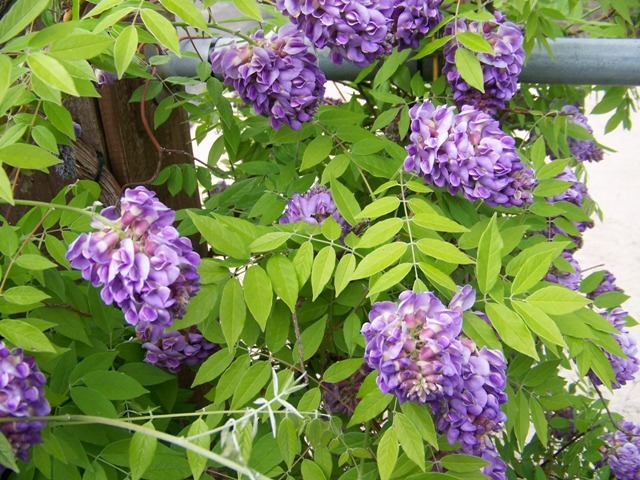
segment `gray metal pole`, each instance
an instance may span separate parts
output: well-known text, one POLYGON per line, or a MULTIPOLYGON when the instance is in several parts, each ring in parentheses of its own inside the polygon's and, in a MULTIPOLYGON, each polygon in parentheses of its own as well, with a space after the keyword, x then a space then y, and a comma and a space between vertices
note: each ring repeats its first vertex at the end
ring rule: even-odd
MULTIPOLYGON (((627 86, 640 85, 640 39, 608 39, 560 38, 549 41, 550 51, 538 45, 528 58, 520 77, 520 82, 533 83, 587 85, 623 85, 627 86)), ((355 79, 360 71, 359 67, 345 62, 341 65, 335 65, 329 60, 327 51, 319 51, 319 60, 320 66, 329 80, 347 81, 355 79)), ((163 76, 195 76, 199 59, 186 56, 179 58, 173 56, 168 63, 158 67, 158 73, 163 76)), ((193 52, 197 50, 203 59, 208 59, 214 48, 221 48, 223 40, 194 38, 181 41, 182 52, 193 52)), ((426 57, 421 64, 424 78, 432 78, 432 62, 426 57)), ((418 62, 408 62, 413 71, 418 68, 418 62)), ((229 42, 229 38, 224 38, 224 45, 229 42)))

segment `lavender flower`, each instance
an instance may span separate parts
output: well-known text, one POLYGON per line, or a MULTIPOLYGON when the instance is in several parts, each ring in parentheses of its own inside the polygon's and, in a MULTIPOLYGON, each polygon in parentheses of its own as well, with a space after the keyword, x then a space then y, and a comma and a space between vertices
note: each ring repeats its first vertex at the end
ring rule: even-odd
MULTIPOLYGON (((0 342, 0 417, 14 417, 21 418, 45 416, 50 413, 50 406, 45 397, 43 387, 46 381, 44 376, 38 368, 33 358, 24 354, 21 348, 8 349, 3 342, 0 342)), ((0 431, 8 440, 16 457, 24 461, 28 461, 28 451, 31 446, 42 442, 40 432, 47 423, 43 421, 24 421, 16 420, 0 424, 0 431)), ((0 474, 6 468, 0 464, 0 474)))
POLYGON ((579 289, 582 276, 582 271, 580 266, 574 258, 572 253, 569 251, 563 251, 561 255, 564 260, 565 260, 570 264, 572 271, 561 270, 555 267, 552 267, 545 277, 545 280, 551 282, 564 286, 577 292, 579 289))
POLYGON ((325 383, 322 394, 322 398, 325 410, 332 414, 341 414, 351 416, 356 407, 360 401, 357 394, 365 378, 371 372, 371 368, 364 364, 351 377, 336 383, 325 383))
POLYGON ((482 473, 492 480, 507 480, 506 473, 507 467, 489 436, 483 436, 478 446, 471 448, 463 448, 458 452, 479 457, 490 463, 482 469, 482 473))
POLYGON ((331 194, 330 190, 323 186, 313 186, 305 193, 301 195, 297 193, 293 194, 292 198, 288 201, 283 214, 279 221, 280 224, 294 223, 302 221, 314 225, 321 225, 330 215, 342 228, 344 233, 349 230, 350 226, 339 212, 331 194))
POLYGON ((94 287, 103 286, 101 297, 106 304, 115 304, 123 310, 126 322, 136 326, 136 331, 147 340, 154 341, 162 330, 184 315, 186 305, 199 288, 198 266, 201 258, 193 249, 189 238, 181 237, 173 226, 175 212, 156 199, 154 193, 141 186, 134 189, 127 189, 121 201, 121 216, 117 214, 114 207, 105 208, 102 213, 105 221, 94 221, 93 226, 101 231, 81 234, 69 247, 67 255, 72 267, 81 271, 84 279, 90 281, 94 287))
POLYGON ((215 50, 211 57, 212 71, 223 75, 225 84, 234 88, 245 102, 252 103, 255 112, 268 118, 272 127, 279 130, 284 123, 294 129, 300 129, 302 123, 310 120, 315 114, 320 100, 324 94, 325 76, 317 65, 317 57, 305 43, 304 38, 293 24, 287 24, 277 32, 272 32, 265 36, 262 29, 251 36, 255 44, 231 45, 227 47, 215 50))
MULTIPOLYGON (((618 389, 629 381, 633 381, 637 372, 640 368, 640 362, 637 357, 638 351, 635 338, 629 332, 626 328, 626 318, 629 314, 621 308, 616 308, 609 312, 604 311, 600 313, 621 333, 612 335, 619 345, 627 358, 617 356, 605 351, 605 355, 609 360, 615 374, 615 378, 612 383, 613 389, 618 389)), ((590 371, 589 376, 595 385, 602 385, 601 380, 596 376, 594 372, 590 371)))
POLYGON ((392 21, 391 31, 394 37, 394 43, 398 45, 398 50, 418 48, 420 40, 426 36, 444 18, 439 8, 442 4, 442 0, 395 0, 395 3, 392 15, 393 23, 392 21))
POLYGON ((369 314, 369 322, 364 324, 361 331, 366 339, 365 358, 368 365, 378 371, 377 383, 382 392, 395 394, 402 401, 415 401, 422 404, 433 401, 445 395, 452 395, 462 381, 463 366, 469 361, 470 350, 457 339, 461 331, 462 321, 461 311, 445 307, 432 293, 405 291, 400 295, 398 303, 388 301, 375 303, 369 314))
POLYGON ((206 340, 195 325, 187 329, 179 331, 170 331, 150 336, 159 338, 154 342, 147 342, 142 345, 146 351, 145 362, 167 370, 174 373, 178 372, 182 365, 195 365, 203 362, 219 349, 218 345, 212 343, 206 340))
POLYGON ((363 68, 391 51, 390 35, 391 21, 394 5, 394 0, 325 0, 321 1, 309 0, 277 0, 277 6, 304 34, 316 48, 330 48, 330 60, 339 65, 345 60, 363 68))
POLYGON ((410 109, 411 125, 411 142, 406 148, 408 155, 404 163, 405 170, 415 172, 428 183, 440 187, 446 187, 453 196, 461 192, 464 197, 472 201, 482 200, 490 206, 521 206, 532 201, 531 190, 534 184, 532 173, 520 160, 515 150, 515 140, 500 129, 498 122, 485 113, 467 105, 463 106, 459 114, 455 114, 454 107, 441 106, 437 107, 427 101, 420 105, 416 105, 410 109))
POLYGON ((603 448, 603 456, 609 465, 612 475, 619 480, 637 480, 640 476, 640 427, 628 421, 624 420, 620 422, 620 426, 623 431, 617 430, 613 433, 609 433, 605 438, 605 444, 603 448))
POLYGON ((623 292, 623 290, 615 285, 616 279, 614 275, 609 271, 605 269, 604 275, 599 285, 591 292, 587 294, 587 298, 594 299, 601 295, 605 293, 614 292, 623 292))
POLYGON ((445 28, 446 35, 469 31, 480 35, 495 49, 493 54, 481 53, 477 54, 482 68, 484 84, 484 93, 468 85, 462 78, 455 64, 455 53, 460 46, 454 38, 444 48, 445 63, 443 71, 453 90, 454 100, 459 105, 474 105, 490 114, 495 114, 496 110, 505 106, 506 102, 512 98, 518 88, 517 82, 525 57, 525 53, 522 45, 524 38, 522 30, 515 24, 506 20, 504 16, 498 11, 494 12, 495 21, 480 22, 461 19, 454 23, 448 24, 445 28))
MULTIPOLYGON (((580 162, 589 161, 599 161, 603 159, 603 150, 592 140, 579 139, 568 136, 568 143, 571 154, 580 162)), ((562 107, 561 111, 568 115, 568 121, 585 129, 588 133, 592 134, 593 130, 589 124, 586 116, 574 105, 566 105, 562 107)))
POLYGON ((107 85, 111 85, 115 84, 118 80, 118 76, 115 74, 106 70, 96 69, 95 72, 98 82, 98 86, 107 85))

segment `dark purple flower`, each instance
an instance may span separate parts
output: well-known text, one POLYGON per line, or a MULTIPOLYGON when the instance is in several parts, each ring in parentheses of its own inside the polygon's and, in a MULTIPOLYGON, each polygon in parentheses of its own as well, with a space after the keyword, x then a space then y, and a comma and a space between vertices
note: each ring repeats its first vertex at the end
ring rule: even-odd
POLYGON ((330 48, 330 60, 339 65, 345 60, 363 68, 391 51, 390 35, 391 21, 394 5, 394 0, 277 0, 277 8, 290 18, 293 23, 300 29, 316 48, 330 48))
POLYGON ((515 140, 500 129, 498 122, 485 113, 467 105, 463 106, 459 114, 455 114, 455 107, 435 106, 427 100, 422 105, 416 105, 410 109, 411 125, 411 142, 406 148, 408 155, 404 163, 405 170, 416 173, 428 183, 440 187, 446 187, 453 196, 461 192, 464 197, 472 201, 482 200, 489 205, 506 207, 519 206, 532 201, 531 191, 535 182, 530 169, 526 169, 515 151, 515 140))
POLYGON ((613 433, 609 433, 605 438, 605 444, 602 448, 604 458, 607 462, 611 470, 611 474, 618 480, 637 480, 640 476, 640 427, 628 421, 624 420, 620 422, 620 426, 623 431, 617 430, 613 433))
POLYGON ((426 36, 443 18, 440 8, 443 0, 394 0, 394 7, 392 15, 393 23, 392 21, 391 31, 394 37, 394 43, 398 45, 398 50, 408 49, 415 49, 419 46, 420 40, 426 36))
MULTIPOLYGON (((43 388, 46 381, 32 357, 23 354, 22 348, 15 348, 11 351, 0 341, 0 418, 16 417, 15 421, 0 423, 0 431, 8 440, 16 457, 24 461, 28 461, 28 451, 31 446, 42 442, 40 432, 47 423, 43 421, 20 421, 19 418, 38 417, 45 416, 50 413, 50 406, 45 397, 43 388)), ((0 464, 0 473, 6 468, 0 464)))
POLYGON ((453 91, 454 99, 458 105, 473 105, 487 113, 494 114, 496 110, 505 106, 506 102, 512 98, 518 88, 518 80, 525 57, 523 46, 524 35, 520 27, 506 19, 501 13, 496 11, 494 15, 495 21, 480 22, 461 19, 454 23, 448 24, 445 28, 445 34, 449 35, 462 32, 471 32, 482 36, 494 49, 493 54, 477 53, 482 68, 484 84, 484 93, 468 85, 462 78, 455 64, 455 54, 460 45, 455 38, 446 44, 444 49, 445 63, 443 67, 443 72, 446 76, 453 91))
MULTIPOLYGON (((603 150, 592 140, 579 139, 568 136, 568 143, 571 154, 579 161, 599 161, 603 159, 603 150)), ((586 116, 581 112, 579 108, 573 105, 564 105, 561 110, 564 114, 568 115, 569 122, 573 123, 585 129, 588 133, 592 134, 593 130, 589 124, 586 116)))
POLYGON ((561 255, 563 259, 567 261, 570 264, 571 270, 560 269, 556 267, 552 267, 545 277, 545 280, 550 282, 557 283, 577 292, 579 289, 582 276, 582 271, 580 266, 574 258, 572 253, 569 251, 564 251, 561 255))
POLYGON ((591 292, 587 294, 587 298, 594 299, 601 295, 605 293, 614 292, 623 292, 623 290, 615 285, 616 279, 614 275, 610 271, 606 270, 602 279, 598 287, 591 292))
POLYGON ((457 339, 462 327, 462 315, 460 311, 447 308, 430 292, 415 293, 411 291, 405 291, 399 296, 399 303, 389 301, 374 303, 368 316, 370 321, 364 324, 361 331, 366 338, 365 359, 368 365, 378 371, 377 382, 382 392, 395 394, 401 402, 414 401, 422 404, 436 400, 444 395, 452 395, 462 381, 463 365, 467 364, 471 351, 457 339))
MULTIPOLYGON (((96 287, 103 286, 101 297, 106 304, 115 304, 122 309, 127 322, 136 326, 136 331, 142 335, 157 334, 184 315, 186 305, 199 288, 199 275, 197 269, 201 259, 193 249, 189 239, 180 236, 172 225, 175 218, 175 212, 156 199, 154 193, 141 186, 134 189, 127 189, 121 201, 121 216, 117 214, 113 207, 104 208, 102 214, 106 221, 93 221, 93 226, 101 231, 82 234, 70 244, 67 256, 73 268, 81 270, 83 278, 89 281, 96 287)), ((150 341, 157 339, 151 336, 150 341)))
POLYGON ((211 67, 214 72, 222 75, 226 85, 233 87, 244 101, 252 104, 255 112, 268 118, 273 128, 278 129, 284 124, 294 129, 300 129, 302 123, 310 121, 315 114, 320 100, 324 95, 325 76, 318 66, 316 56, 305 43, 303 36, 293 24, 287 24, 277 32, 271 32, 265 36, 261 29, 251 36, 256 45, 244 44, 235 44, 215 50, 211 57, 211 67))
POLYGON ((356 407, 360 401, 357 395, 362 384, 367 375, 372 371, 370 367, 364 364, 351 377, 336 383, 323 383, 322 400, 326 411, 332 414, 341 414, 351 416, 356 407))
POLYGON ((111 85, 115 84, 118 80, 118 76, 115 74, 106 70, 96 69, 95 72, 98 82, 98 86, 107 85, 111 85))
POLYGON ((159 338, 154 342, 144 342, 143 347, 146 351, 145 362, 151 364, 175 373, 179 371, 182 365, 195 365, 203 362, 219 349, 219 346, 210 342, 205 339, 196 326, 193 326, 187 329, 179 331, 171 331, 149 336, 159 338))
POLYGON ((491 480, 507 480, 506 473, 507 467, 489 436, 484 436, 476 447, 472 448, 462 448, 456 452, 479 457, 490 463, 480 471, 484 474, 491 480))
POLYGON ((292 198, 288 201, 283 214, 279 221, 280 224, 303 222, 314 225, 321 225, 329 217, 333 217, 336 222, 342 226, 343 232, 349 231, 350 226, 339 212, 329 189, 323 186, 313 186, 305 193, 301 195, 297 193, 293 194, 292 198))
MULTIPOLYGON (((613 389, 618 389, 629 381, 633 381, 637 372, 640 368, 640 362, 638 359, 638 350, 635 338, 631 335, 626 327, 626 318, 629 314, 621 308, 616 308, 609 312, 605 311, 600 313, 621 333, 612 335, 619 345, 626 356, 626 358, 614 355, 605 351, 605 355, 609 360, 615 374, 615 378, 612 383, 613 389)), ((601 380, 597 377, 593 371, 589 371, 589 376, 595 385, 602 385, 601 380)))

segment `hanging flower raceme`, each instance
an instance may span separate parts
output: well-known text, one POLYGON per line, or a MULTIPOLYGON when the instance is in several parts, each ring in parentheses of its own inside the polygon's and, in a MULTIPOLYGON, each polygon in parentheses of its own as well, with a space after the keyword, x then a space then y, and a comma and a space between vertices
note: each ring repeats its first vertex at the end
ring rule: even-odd
POLYGON ((443 0, 395 0, 392 18, 393 20, 391 29, 394 39, 394 43, 398 46, 398 50, 418 48, 421 39, 425 38, 427 35, 444 18, 440 9, 443 0))
POLYGON ((280 129, 283 124, 299 130, 302 123, 307 122, 315 115, 320 100, 324 95, 325 76, 318 66, 316 56, 305 43, 304 37, 292 23, 284 26, 277 32, 272 32, 266 35, 260 30, 251 36, 255 44, 235 44, 215 50, 211 57, 211 70, 223 76, 225 85, 233 87, 244 101, 252 104, 255 112, 268 118, 273 128, 280 129))
POLYGON ((360 401, 357 395, 361 386, 367 375, 371 372, 371 368, 364 364, 353 375, 346 379, 336 383, 323 383, 322 399, 325 410, 332 414, 341 414, 351 416, 356 407, 360 401))
MULTIPOLYGON (((612 388, 617 389, 635 379, 636 374, 640 368, 640 362, 637 356, 638 350, 635 338, 631 335, 626 327, 626 318, 629 314, 621 308, 614 308, 611 312, 604 311, 600 313, 621 333, 612 335, 621 348, 626 358, 615 355, 605 351, 605 355, 609 360, 615 374, 615 378, 612 383, 612 388)), ((602 385, 601 380, 596 376, 594 372, 590 371, 589 376, 595 385, 602 385)))
POLYGON ((394 5, 394 0, 325 0, 321 2, 308 0, 277 0, 277 6, 304 34, 316 48, 329 48, 331 61, 339 65, 345 60, 363 68, 391 51, 390 34, 391 21, 394 5))
MULTIPOLYGON (((580 162, 591 161, 599 161, 603 159, 603 151, 601 147, 596 144, 593 140, 576 138, 569 136, 567 140, 571 154, 580 162)), ((593 129, 588 123, 587 117, 581 112, 579 108, 573 105, 566 105, 562 107, 561 112, 568 115, 568 121, 581 127, 586 130, 589 134, 593 134, 593 129)))
POLYGON ((523 46, 524 35, 521 29, 515 23, 507 21, 505 16, 496 11, 492 21, 480 22, 461 19, 446 26, 444 31, 446 35, 452 35, 463 32, 471 32, 481 36, 493 47, 493 53, 477 53, 482 70, 484 83, 484 93, 468 85, 462 78, 455 64, 455 55, 458 48, 462 48, 455 38, 446 44, 444 49, 445 63, 443 67, 443 72, 452 88, 454 100, 460 105, 473 105, 490 114, 495 114, 496 110, 505 106, 506 102, 510 100, 518 89, 518 78, 521 72, 525 57, 523 46))
POLYGON ((552 267, 545 277, 545 280, 558 284, 575 291, 579 290, 582 277, 582 271, 578 262, 574 259, 573 254, 569 251, 565 251, 560 255, 570 266, 569 270, 552 267))
POLYGON ((477 456, 490 463, 482 469, 482 473, 487 476, 490 480, 507 480, 506 472, 507 468, 506 464, 501 457, 490 437, 484 436, 479 444, 474 448, 461 448, 460 453, 477 456))
POLYGON ((624 420, 619 423, 621 429, 609 434, 604 438, 605 442, 602 448, 603 456, 610 468, 612 476, 619 480, 637 480, 640 476, 640 426, 636 425, 628 421, 624 420))
POLYGON ((587 298, 594 299, 601 295, 605 293, 616 292, 624 292, 621 288, 617 287, 615 283, 616 281, 616 277, 610 271, 606 270, 602 279, 598 286, 592 291, 587 294, 587 298))
POLYGON ((416 173, 428 183, 440 187, 446 187, 452 195, 462 193, 464 197, 472 201, 482 200, 489 205, 506 207, 519 206, 532 201, 531 190, 535 183, 532 171, 521 162, 515 150, 515 140, 500 129, 498 122, 485 113, 465 105, 457 115, 454 107, 443 106, 435 107, 430 101, 411 107, 411 142, 406 148, 408 155, 404 163, 405 170, 416 173))
MULTIPOLYGON (((50 406, 45 397, 43 388, 46 381, 32 357, 24 355, 21 348, 8 349, 3 342, 0 342, 0 418, 11 417, 25 418, 45 416, 50 413, 50 406)), ((0 424, 0 431, 8 440, 16 457, 24 461, 28 461, 28 452, 31 446, 42 442, 40 433, 45 425, 45 421, 24 421, 16 420, 0 424)), ((6 468, 0 464, 0 474, 6 468)))
POLYGON ((106 304, 115 304, 123 310, 126 322, 135 326, 138 334, 151 341, 165 328, 184 315, 186 305, 199 288, 199 276, 197 268, 201 260, 187 237, 180 237, 173 225, 176 213, 155 198, 155 194, 140 185, 134 189, 127 189, 121 201, 121 216, 117 214, 114 207, 105 208, 101 213, 106 221, 95 220, 91 225, 100 231, 81 234, 69 247, 67 255, 72 267, 81 271, 84 279, 90 281, 94 287, 104 286, 100 294, 106 304))
POLYGON ((351 228, 344 218, 339 212, 331 194, 330 190, 323 186, 313 186, 308 191, 303 194, 294 193, 291 198, 287 203, 283 215, 279 220, 280 224, 303 222, 314 225, 322 225, 327 218, 332 217, 342 228, 344 234, 351 228))
POLYGON ((187 329, 178 331, 177 330, 162 332, 156 335, 151 335, 151 337, 159 337, 155 342, 147 342, 142 345, 146 351, 145 362, 167 370, 174 373, 178 372, 182 365, 195 365, 203 362, 219 349, 219 346, 210 342, 205 339, 196 326, 187 329))

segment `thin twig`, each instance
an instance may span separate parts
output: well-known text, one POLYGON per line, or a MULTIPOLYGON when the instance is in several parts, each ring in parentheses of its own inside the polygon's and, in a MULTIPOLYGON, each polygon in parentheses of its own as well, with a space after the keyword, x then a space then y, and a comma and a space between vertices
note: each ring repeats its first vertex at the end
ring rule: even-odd
POLYGON ((298 351, 300 366, 306 382, 308 377, 304 363, 303 349, 303 345, 301 337, 300 329, 296 312, 295 307, 292 311, 292 316, 298 351))

